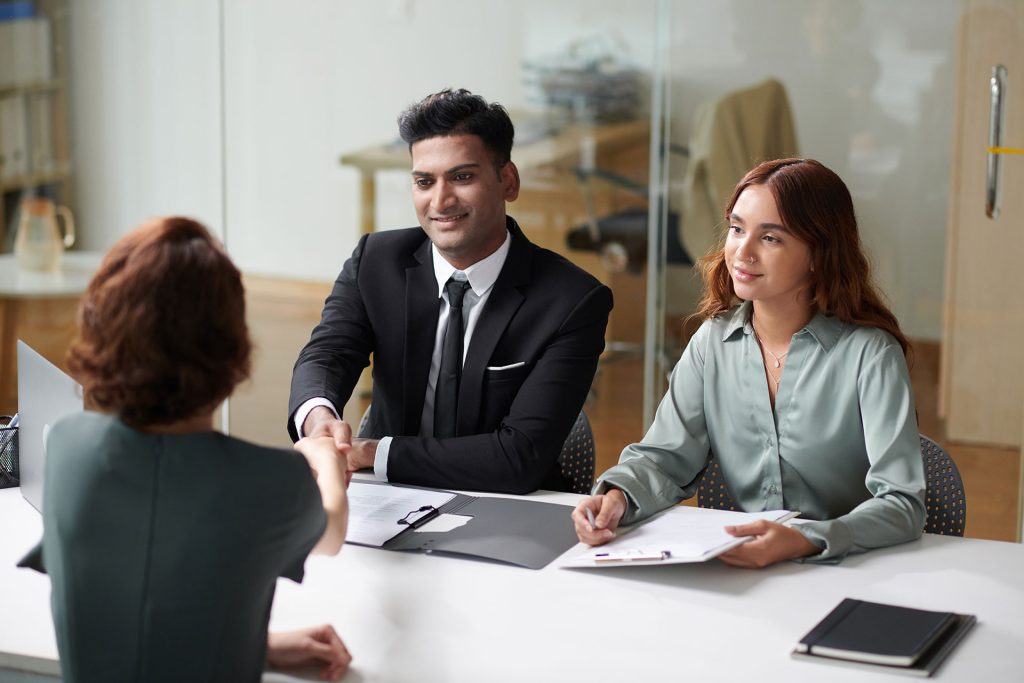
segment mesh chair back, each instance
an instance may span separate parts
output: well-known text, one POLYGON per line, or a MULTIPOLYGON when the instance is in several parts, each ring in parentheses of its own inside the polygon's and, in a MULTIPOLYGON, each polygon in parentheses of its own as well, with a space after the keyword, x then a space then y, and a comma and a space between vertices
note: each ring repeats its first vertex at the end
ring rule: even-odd
MULTIPOLYGON (((919 435, 921 452, 926 480, 926 501, 927 519, 924 531, 928 533, 956 536, 963 536, 966 522, 966 502, 962 480, 958 468, 948 453, 926 436, 919 435)), ((726 486, 717 461, 712 458, 698 487, 697 498, 700 507, 728 510, 739 510, 726 486)))
POLYGON ((928 437, 920 434, 920 443, 926 479, 926 501, 927 519, 924 531, 928 533, 963 537, 966 523, 966 499, 960 473, 955 463, 947 452, 928 437))
POLYGON ((595 468, 595 443, 590 423, 585 413, 581 410, 564 444, 558 459, 563 479, 568 483, 570 492, 582 494, 588 494, 592 488, 595 468))
POLYGON ((699 507, 733 511, 741 510, 734 501, 725 484, 717 458, 712 458, 706 468, 697 490, 697 501, 699 507))
POLYGON ((366 409, 363 414, 361 418, 357 429, 355 433, 355 437, 359 437, 363 436, 364 430, 366 429, 369 419, 372 406, 371 404, 368 404, 366 409))

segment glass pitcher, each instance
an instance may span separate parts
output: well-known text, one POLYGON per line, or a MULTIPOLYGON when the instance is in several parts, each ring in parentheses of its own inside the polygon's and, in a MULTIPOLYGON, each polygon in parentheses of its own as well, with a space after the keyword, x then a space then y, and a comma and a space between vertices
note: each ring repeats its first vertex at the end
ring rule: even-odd
POLYGON ((46 198, 34 197, 24 199, 21 204, 19 218, 17 222, 14 249, 15 256, 20 267, 28 270, 45 271, 53 271, 59 269, 62 255, 65 248, 72 246, 75 240, 75 230, 73 217, 69 209, 46 198), (58 225, 58 215, 63 221, 64 226, 63 235, 58 225))

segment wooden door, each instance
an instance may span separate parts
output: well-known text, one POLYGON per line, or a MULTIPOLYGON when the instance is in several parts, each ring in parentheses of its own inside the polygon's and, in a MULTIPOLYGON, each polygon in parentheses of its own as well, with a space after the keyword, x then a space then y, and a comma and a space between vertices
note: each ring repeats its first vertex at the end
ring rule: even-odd
POLYGON ((986 182, 991 96, 990 82, 995 65, 1005 65, 1003 146, 1024 147, 1024 4, 1016 0, 964 0, 959 36, 952 164, 950 183, 950 227, 947 251, 945 318, 940 410, 947 420, 947 438, 952 441, 1020 447, 1024 420, 1024 155, 1000 156, 1000 213, 995 219, 986 216, 986 182))

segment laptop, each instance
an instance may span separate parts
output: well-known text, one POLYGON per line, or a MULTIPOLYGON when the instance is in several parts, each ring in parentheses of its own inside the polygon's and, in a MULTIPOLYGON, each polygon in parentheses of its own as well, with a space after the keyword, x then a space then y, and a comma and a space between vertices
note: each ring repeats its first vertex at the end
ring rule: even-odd
POLYGON ((20 486, 23 497, 38 510, 42 512, 46 440, 51 426, 61 418, 83 410, 82 388, 73 379, 22 341, 18 339, 17 348, 19 434, 19 454, 20 486))

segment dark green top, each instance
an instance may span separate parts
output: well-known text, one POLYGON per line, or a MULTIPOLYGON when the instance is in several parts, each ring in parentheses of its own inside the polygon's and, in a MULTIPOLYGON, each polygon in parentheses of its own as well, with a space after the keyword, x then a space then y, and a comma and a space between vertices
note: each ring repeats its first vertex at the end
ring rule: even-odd
POLYGON ((268 622, 277 576, 302 581, 304 560, 327 525, 320 495, 305 459, 296 452, 261 447, 214 432, 180 435, 150 435, 133 430, 115 418, 87 412, 59 420, 49 435, 45 476, 43 558, 52 583, 52 610, 64 681, 259 681, 264 666, 268 622))

